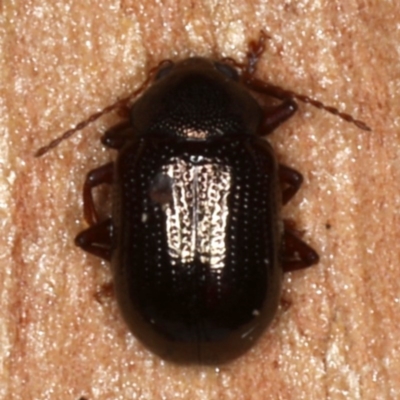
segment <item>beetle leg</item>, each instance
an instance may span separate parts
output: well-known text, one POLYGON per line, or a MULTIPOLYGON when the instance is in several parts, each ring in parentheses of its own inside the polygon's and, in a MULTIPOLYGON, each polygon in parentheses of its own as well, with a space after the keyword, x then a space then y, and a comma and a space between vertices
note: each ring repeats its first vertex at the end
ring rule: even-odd
POLYGON ((297 171, 291 168, 284 165, 280 164, 278 169, 279 179, 281 183, 282 189, 282 200, 283 206, 296 194, 300 187, 303 181, 302 175, 297 171))
POLYGON ((112 229, 112 224, 111 217, 101 222, 93 225, 78 234, 75 239, 75 245, 81 248, 85 251, 109 261, 110 261, 111 257, 112 229))
MULTIPOLYGON (((317 263, 320 260, 318 254, 308 245, 296 236, 295 230, 289 226, 289 222, 284 220, 283 245, 283 268, 285 272, 297 270, 305 268, 317 263)), ((302 183, 303 179, 302 175, 294 169, 280 164, 278 172, 282 187, 282 203, 285 204, 292 198, 299 189, 302 183)))
POLYGON ((291 117, 297 111, 298 107, 295 101, 291 99, 286 99, 281 103, 272 107, 267 107, 265 110, 263 119, 261 123, 260 128, 259 135, 265 136, 273 132, 280 125, 291 117))
POLYGON ((100 141, 106 146, 115 149, 120 149, 125 143, 128 137, 132 137, 132 126, 129 120, 124 122, 120 123, 109 129, 105 132, 100 141))
POLYGON ((99 219, 94 203, 92 193, 92 189, 104 183, 112 184, 113 178, 113 162, 104 165, 89 172, 86 177, 83 190, 84 210, 84 216, 89 225, 96 225, 99 219))
POLYGON ((296 271, 297 270, 309 267, 319 262, 319 256, 313 249, 300 239, 296 235, 294 230, 290 228, 288 223, 284 221, 283 246, 283 257, 282 264, 284 272, 296 271))

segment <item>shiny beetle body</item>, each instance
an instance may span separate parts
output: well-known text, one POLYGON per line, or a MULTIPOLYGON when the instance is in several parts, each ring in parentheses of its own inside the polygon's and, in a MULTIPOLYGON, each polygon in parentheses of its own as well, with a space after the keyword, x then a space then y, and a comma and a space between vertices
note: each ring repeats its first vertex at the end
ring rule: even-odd
POLYGON ((112 256, 115 290, 122 312, 132 331, 153 350, 161 355, 196 360, 219 360, 229 358, 245 350, 274 317, 279 300, 282 272, 279 262, 281 239, 279 224, 280 199, 276 159, 268 143, 254 134, 262 118, 262 108, 242 87, 217 70, 211 61, 194 58, 177 64, 171 72, 148 90, 133 106, 131 116, 133 136, 127 138, 116 161, 113 224, 115 249, 112 256))
POLYGON ((368 129, 363 123, 311 99, 267 84, 254 77, 255 65, 263 49, 266 36, 262 35, 258 42, 251 42, 246 65, 237 64, 231 60, 215 61, 202 58, 191 58, 177 63, 163 62, 150 86, 129 109, 129 120, 114 127, 105 133, 102 140, 105 145, 118 150, 117 160, 92 171, 87 176, 84 187, 84 212, 89 228, 77 235, 76 244, 85 250, 112 262, 115 294, 125 320, 136 337, 155 353, 166 359, 183 363, 199 362, 212 364, 227 362, 245 353, 270 323, 278 307, 283 272, 304 268, 318 262, 318 255, 295 235, 286 222, 280 220, 280 207, 292 198, 301 185, 302 177, 299 173, 278 163, 270 146, 261 136, 268 134, 293 115, 297 108, 294 97, 335 113, 363 129, 368 129), (113 210, 111 218, 99 222, 91 190, 102 183, 113 184, 113 210), (264 96, 262 106, 253 96, 252 91, 264 96))

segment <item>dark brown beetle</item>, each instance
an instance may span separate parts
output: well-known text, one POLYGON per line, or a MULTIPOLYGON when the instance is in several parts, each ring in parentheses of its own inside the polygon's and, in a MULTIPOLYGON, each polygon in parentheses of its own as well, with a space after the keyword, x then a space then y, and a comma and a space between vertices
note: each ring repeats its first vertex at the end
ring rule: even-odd
MULTIPOLYGON (((301 185, 302 177, 297 171, 277 163, 273 150, 262 137, 268 134, 293 115, 297 109, 295 98, 325 109, 355 124, 362 129, 369 129, 363 123, 309 98, 289 92, 256 79, 254 75, 257 62, 263 51, 267 35, 262 33, 258 42, 251 42, 245 66, 228 59, 218 61, 201 58, 190 58, 177 63, 165 62, 152 74, 154 80, 141 96, 129 109, 129 120, 109 129, 102 138, 103 144, 119 151, 117 160, 89 172, 84 185, 84 216, 90 227, 77 235, 76 244, 86 251, 112 262, 115 292, 123 315, 132 332, 150 349, 164 358, 179 362, 222 363, 233 359, 249 349, 273 319, 279 302, 283 272, 304 268, 319 262, 315 251, 298 238, 286 223, 280 223, 280 207, 293 197, 301 185), (113 217, 100 222, 92 196, 92 189, 104 183, 113 184, 113 217), (263 109, 249 91, 266 95, 263 109)), ((130 97, 120 101, 95 115, 38 152, 42 154, 76 131, 112 109, 129 106, 130 97)))

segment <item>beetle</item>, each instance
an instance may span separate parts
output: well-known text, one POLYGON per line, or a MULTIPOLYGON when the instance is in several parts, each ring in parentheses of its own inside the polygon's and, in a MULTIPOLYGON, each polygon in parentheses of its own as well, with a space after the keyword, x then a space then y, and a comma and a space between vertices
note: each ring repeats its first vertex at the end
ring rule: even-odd
POLYGON ((85 180, 83 192, 85 218, 90 226, 76 236, 75 244, 89 253, 111 261, 115 294, 124 319, 135 336, 151 350, 165 359, 180 363, 218 364, 230 361, 247 351, 272 321, 279 303, 283 273, 308 267, 319 262, 318 254, 298 237, 294 229, 280 218, 280 209, 299 191, 303 176, 293 169, 278 163, 271 147, 263 138, 292 116, 297 110, 296 98, 332 112, 364 129, 369 129, 364 123, 314 100, 266 83, 255 77, 256 65, 265 47, 266 34, 262 32, 258 41, 251 41, 245 63, 241 64, 229 58, 218 60, 194 57, 179 62, 165 61, 151 72, 142 95, 129 107, 130 96, 96 114, 39 151, 37 155, 43 154, 76 131, 115 108, 128 108, 130 118, 106 131, 102 138, 102 144, 118 151, 118 159, 89 172, 85 180), (100 221, 92 193, 94 188, 104 183, 113 185, 112 217, 100 221), (253 91, 263 95, 263 105, 254 97, 253 91))

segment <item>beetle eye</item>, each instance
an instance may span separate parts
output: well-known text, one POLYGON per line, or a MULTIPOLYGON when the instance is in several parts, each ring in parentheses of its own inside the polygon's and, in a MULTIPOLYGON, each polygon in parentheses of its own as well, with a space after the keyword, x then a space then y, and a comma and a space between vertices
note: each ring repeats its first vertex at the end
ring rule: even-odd
POLYGON ((238 81, 239 79, 239 75, 236 69, 229 65, 224 63, 218 62, 214 62, 214 65, 217 70, 224 75, 229 78, 233 80, 238 81))
POLYGON ((154 79, 157 81, 157 80, 161 79, 170 73, 174 66, 174 64, 173 62, 169 60, 166 60, 162 62, 156 74, 154 79))

